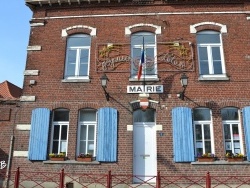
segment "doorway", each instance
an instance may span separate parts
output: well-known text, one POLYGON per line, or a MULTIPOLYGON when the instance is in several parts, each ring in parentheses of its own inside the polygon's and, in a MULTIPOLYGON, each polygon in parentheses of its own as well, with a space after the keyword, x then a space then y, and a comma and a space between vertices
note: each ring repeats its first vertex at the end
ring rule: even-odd
POLYGON ((133 173, 135 177, 133 178, 134 183, 139 183, 144 181, 147 182, 154 183, 157 179, 152 177, 157 175, 157 154, 156 135, 155 114, 155 110, 151 109, 147 109, 146 111, 138 110, 134 112, 133 137, 133 173))

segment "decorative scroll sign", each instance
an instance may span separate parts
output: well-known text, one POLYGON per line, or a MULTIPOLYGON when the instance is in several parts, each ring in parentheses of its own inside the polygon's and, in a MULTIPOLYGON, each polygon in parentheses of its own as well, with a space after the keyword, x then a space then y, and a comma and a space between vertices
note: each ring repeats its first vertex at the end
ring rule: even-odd
MULTIPOLYGON (((194 69, 193 51, 193 47, 190 41, 178 41, 176 42, 167 42, 157 43, 157 56, 153 58, 149 58, 147 57, 145 62, 147 65, 147 69, 153 69, 157 63, 157 68, 158 72, 165 71, 189 71, 194 69)), ((137 70, 140 59, 140 57, 136 57, 132 58, 130 55, 131 45, 129 44, 97 44, 96 63, 96 71, 99 72, 105 71, 108 72, 130 72, 131 64, 133 64, 133 68, 137 70)))

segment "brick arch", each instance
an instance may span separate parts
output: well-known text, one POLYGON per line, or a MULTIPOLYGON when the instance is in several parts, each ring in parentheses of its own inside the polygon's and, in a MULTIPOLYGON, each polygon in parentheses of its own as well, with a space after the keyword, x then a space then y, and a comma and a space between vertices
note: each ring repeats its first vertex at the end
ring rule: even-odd
POLYGON ((228 107, 232 107, 240 109, 241 106, 239 102, 237 101, 224 101, 226 102, 221 102, 220 105, 221 108, 220 109, 228 107))
POLYGON ((57 109, 62 108, 70 110, 71 105, 67 103, 63 103, 59 102, 60 103, 53 104, 52 108, 53 110, 57 109))
POLYGON ((144 31, 148 31, 152 32, 156 34, 161 34, 161 26, 156 25, 152 24, 140 23, 139 24, 135 24, 127 27, 125 27, 125 35, 130 35, 135 32, 142 31, 142 30, 144 31))
POLYGON ((91 26, 81 25, 74 25, 76 26, 67 27, 69 28, 62 29, 61 35, 62 37, 66 37, 70 34, 77 33, 86 33, 90 35, 91 36, 96 36, 96 28, 90 27, 91 26))
POLYGON ((190 25, 190 33, 197 33, 199 31, 208 29, 210 30, 214 30, 218 31, 222 33, 227 33, 227 26, 219 23, 213 22, 202 22, 192 25, 190 25))
POLYGON ((221 109, 227 107, 231 107, 240 108, 238 109, 242 108, 241 103, 240 105, 239 101, 225 101, 221 102, 209 101, 196 101, 196 102, 191 104, 190 106, 192 109, 201 107, 205 108, 216 109, 221 109))
POLYGON ((77 108, 78 110, 90 108, 91 109, 98 109, 99 105, 98 107, 98 103, 90 103, 86 102, 88 103, 79 104, 77 108))

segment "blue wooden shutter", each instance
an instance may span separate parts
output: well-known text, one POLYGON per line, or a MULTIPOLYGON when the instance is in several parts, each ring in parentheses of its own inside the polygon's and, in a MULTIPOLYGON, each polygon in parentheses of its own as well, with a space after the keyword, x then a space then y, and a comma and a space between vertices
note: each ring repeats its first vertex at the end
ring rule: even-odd
POLYGON ((47 156, 48 137, 49 131, 49 130, 50 110, 46 108, 37 108, 33 110, 32 109, 31 126, 30 137, 29 142, 29 146, 28 159, 31 160, 46 160, 47 156))
POLYGON ((193 133, 192 122, 192 113, 190 108, 184 107, 177 107, 172 110, 173 135, 173 139, 174 157, 174 161, 177 162, 190 162, 195 160, 194 155, 193 133))
POLYGON ((247 160, 250 161, 250 106, 243 108, 243 123, 244 127, 245 139, 246 150, 247 160))
POLYGON ((98 119, 97 148, 97 161, 110 162, 116 162, 117 160, 117 120, 118 122, 117 115, 117 110, 112 108, 105 107, 98 110, 98 119))

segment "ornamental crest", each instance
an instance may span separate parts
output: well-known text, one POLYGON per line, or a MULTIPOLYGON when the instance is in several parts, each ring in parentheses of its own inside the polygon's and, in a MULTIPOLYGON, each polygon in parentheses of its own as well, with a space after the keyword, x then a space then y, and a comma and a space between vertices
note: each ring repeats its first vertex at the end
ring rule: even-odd
MULTIPOLYGON (((193 52, 193 45, 188 41, 176 41, 174 42, 161 42, 157 43, 157 54, 153 57, 146 57, 145 62, 147 69, 154 69, 156 64, 158 72, 167 71, 190 71, 194 69, 193 52)), ((138 70, 138 66, 140 61, 140 56, 136 57, 131 57, 131 44, 113 44, 110 43, 106 44, 97 44, 96 61, 96 72, 130 72, 132 66, 135 71, 138 70)))

